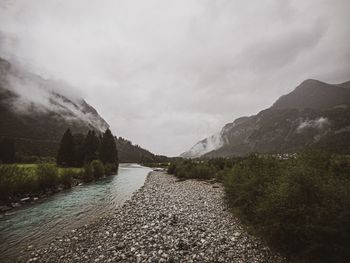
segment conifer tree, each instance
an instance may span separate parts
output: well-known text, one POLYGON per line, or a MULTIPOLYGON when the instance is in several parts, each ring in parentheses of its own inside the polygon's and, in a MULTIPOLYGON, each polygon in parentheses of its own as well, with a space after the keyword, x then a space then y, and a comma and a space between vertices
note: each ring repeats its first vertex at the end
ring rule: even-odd
POLYGON ((7 163, 13 163, 15 160, 15 144, 13 139, 7 138, 5 138, 0 141, 0 162, 7 163))
POLYGON ((74 160, 75 166, 79 166, 79 167, 83 166, 85 159, 85 154, 86 156, 85 149, 85 138, 84 134, 78 133, 77 134, 73 134, 75 150, 74 151, 74 160))
POLYGON ((89 131, 85 139, 84 145, 85 151, 85 162, 89 163, 94 160, 96 160, 98 156, 97 152, 99 148, 100 141, 95 132, 96 131, 89 131))
POLYGON ((101 142, 100 151, 99 156, 101 161, 105 164, 107 163, 116 164, 118 163, 118 154, 115 140, 113 135, 109 129, 107 129, 103 135, 101 142))
POLYGON ((67 129, 62 138, 60 144, 57 159, 57 163, 58 165, 67 166, 74 166, 75 160, 75 147, 74 138, 70 130, 71 129, 67 129))

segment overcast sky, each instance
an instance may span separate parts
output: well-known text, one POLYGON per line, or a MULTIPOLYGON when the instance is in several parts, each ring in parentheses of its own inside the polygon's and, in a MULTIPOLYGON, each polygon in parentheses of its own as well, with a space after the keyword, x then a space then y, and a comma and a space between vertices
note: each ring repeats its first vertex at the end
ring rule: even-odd
POLYGON ((98 110, 111 126, 115 135, 124 137, 158 154, 177 155, 187 150, 196 142, 220 130, 223 125, 241 116, 254 114, 270 105, 281 95, 290 91, 306 78, 313 78, 333 83, 339 83, 350 79, 350 0, 344 0, 199 0, 57 0, 0 0, 0 55, 8 59, 16 59, 44 77, 63 79, 75 86, 86 100, 98 110))

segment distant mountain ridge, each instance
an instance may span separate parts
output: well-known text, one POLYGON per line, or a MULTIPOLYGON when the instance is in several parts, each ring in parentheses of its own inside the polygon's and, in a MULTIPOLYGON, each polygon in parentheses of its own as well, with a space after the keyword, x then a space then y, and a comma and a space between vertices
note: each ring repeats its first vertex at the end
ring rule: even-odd
POLYGON ((284 109, 288 108, 301 109, 309 108, 316 109, 328 109, 335 106, 340 105, 348 105, 350 102, 350 97, 349 95, 350 91, 347 87, 349 82, 344 83, 336 85, 327 84, 320 81, 314 80, 309 79, 300 84, 295 90, 290 93, 279 98, 272 106, 272 108, 277 109, 284 109))
MULTIPOLYGON (((69 94, 72 89, 68 84, 61 81, 50 80, 46 80, 37 75, 29 72, 20 66, 12 64, 0 57, 0 138, 7 137, 15 139, 17 151, 25 155, 50 156, 56 156, 59 142, 63 134, 67 128, 71 129, 73 133, 81 133, 85 134, 89 130, 94 130, 99 133, 102 132, 110 126, 99 114, 95 109, 79 96, 69 94), (58 93, 61 89, 65 90, 65 93, 58 93)), ((155 155, 146 150, 141 148, 122 138, 116 138, 120 161, 139 162, 143 159, 153 158, 155 155)))
MULTIPOLYGON (((191 149, 181 155, 182 157, 193 158, 201 156, 208 157, 245 155, 253 152, 268 153, 287 153, 299 151, 303 149, 320 149, 344 153, 350 153, 350 81, 343 83, 334 85, 314 80, 306 80, 290 93, 281 97, 269 108, 249 117, 238 118, 233 122, 225 125, 219 134, 221 143, 216 145, 215 149, 208 151, 197 152, 193 154, 191 149)), ((198 150, 201 146, 205 148, 204 142, 209 139, 205 139, 194 145, 198 150)))

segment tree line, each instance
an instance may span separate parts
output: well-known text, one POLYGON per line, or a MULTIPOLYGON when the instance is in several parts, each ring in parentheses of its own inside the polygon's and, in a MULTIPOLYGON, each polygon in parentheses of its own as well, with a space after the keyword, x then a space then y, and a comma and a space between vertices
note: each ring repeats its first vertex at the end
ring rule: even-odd
POLYGON ((57 165, 65 167, 81 167, 86 164, 88 164, 95 160, 99 160, 105 165, 114 165, 117 169, 118 163, 118 153, 115 138, 110 130, 108 129, 101 135, 96 134, 96 132, 92 130, 89 131, 85 137, 83 134, 72 134, 71 130, 67 129, 62 138, 60 142, 57 158, 57 165))
POLYGON ((0 140, 0 163, 14 163, 15 161, 15 144, 13 139, 9 138, 4 138, 0 140))

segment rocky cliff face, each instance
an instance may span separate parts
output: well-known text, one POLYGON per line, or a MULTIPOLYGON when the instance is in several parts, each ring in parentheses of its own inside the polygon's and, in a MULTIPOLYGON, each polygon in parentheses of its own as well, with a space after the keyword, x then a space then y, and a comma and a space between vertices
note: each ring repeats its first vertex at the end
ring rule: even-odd
MULTIPOLYGON (((240 118, 231 123, 227 124, 220 133, 222 145, 217 145, 216 149, 208 152, 202 152, 192 156, 190 151, 183 154, 186 157, 192 157, 205 156, 209 157, 246 155, 253 152, 270 153, 282 153, 295 152, 304 149, 320 149, 344 153, 350 153, 350 95, 349 82, 336 85, 332 85, 314 80, 306 80, 292 92, 279 98, 271 107, 253 116, 240 118)), ((196 144, 202 144, 206 139, 196 144)))

